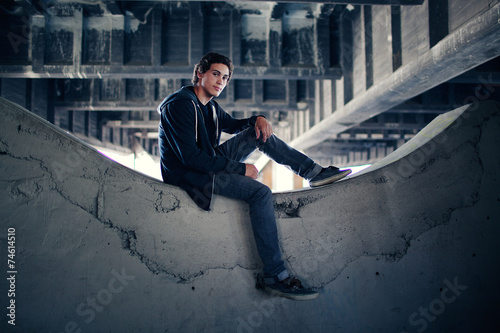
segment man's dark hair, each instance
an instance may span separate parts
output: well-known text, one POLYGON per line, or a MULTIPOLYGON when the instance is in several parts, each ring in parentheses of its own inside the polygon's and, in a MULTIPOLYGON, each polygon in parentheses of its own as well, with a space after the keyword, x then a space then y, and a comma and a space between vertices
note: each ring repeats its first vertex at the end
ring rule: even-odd
POLYGON ((209 52, 202 57, 198 64, 195 65, 193 73, 192 84, 196 84, 199 80, 197 73, 199 72, 203 74, 209 70, 212 64, 216 64, 219 63, 223 64, 227 66, 229 70, 228 84, 230 80, 234 69, 234 67, 231 60, 227 57, 223 55, 219 54, 215 52, 209 52))

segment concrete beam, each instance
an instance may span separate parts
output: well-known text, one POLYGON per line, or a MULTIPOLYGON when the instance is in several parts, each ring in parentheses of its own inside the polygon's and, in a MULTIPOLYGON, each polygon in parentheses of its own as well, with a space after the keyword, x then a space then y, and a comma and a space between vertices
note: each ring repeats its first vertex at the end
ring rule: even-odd
POLYGON ((500 4, 497 4, 488 10, 478 15, 443 39, 432 48, 398 70, 358 96, 345 105, 343 109, 338 110, 330 116, 314 126, 306 133, 293 140, 290 145, 300 149, 306 149, 316 144, 348 129, 409 99, 453 78, 483 63, 500 55, 500 4))
MULTIPOLYGON (((300 3, 320 3, 343 4, 366 5, 404 5, 402 6, 411 5, 421 5, 425 0, 279 0, 273 2, 300 3)), ((232 2, 249 2, 249 0, 233 0, 232 2)), ((230 2, 225 0, 216 0, 213 2, 230 2)), ((269 2, 266 0, 252 0, 258 2, 269 2)), ((160 2, 166 2, 172 0, 154 0, 160 2)), ((191 1, 205 1, 203 0, 188 0, 191 1)), ((138 0, 141 1, 151 1, 149 0, 138 0)), ((123 0, 126 1, 135 1, 133 0, 123 0)))
MULTIPOLYGON (((0 77, 11 78, 73 78, 77 79, 104 78, 167 78, 190 79, 192 76, 192 66, 146 66, 124 65, 115 66, 83 65, 78 66, 78 71, 74 71, 74 66, 56 65, 43 65, 43 70, 35 71, 34 67, 27 65, 0 65, 0 77)), ((254 67, 241 67, 236 70, 233 75, 233 79, 254 79, 258 77, 262 79, 298 79, 303 80, 330 79, 334 80, 339 79, 342 75, 342 70, 339 68, 331 68, 325 69, 292 67, 274 68, 268 67, 256 66, 254 67)))
MULTIPOLYGON (((242 38, 248 37, 242 35, 241 12, 249 12, 243 8, 235 9, 233 5, 224 6, 225 27, 218 27, 222 16, 213 11, 205 12, 211 5, 204 6, 201 2, 189 3, 189 9, 180 14, 167 15, 170 4, 155 6, 155 1, 132 4, 139 9, 151 6, 143 18, 135 18, 131 9, 122 15, 83 15, 82 9, 86 6, 68 2, 50 3, 58 10, 52 10, 40 15, 35 15, 31 21, 26 16, 21 31, 12 32, 24 46, 29 40, 17 34, 32 30, 32 56, 23 61, 14 57, 12 48, 18 49, 18 45, 12 41, 5 50, 10 61, 0 64, 0 77, 19 78, 151 78, 191 78, 193 66, 207 50, 217 50, 232 57, 236 66, 235 78, 285 79, 338 79, 343 75, 340 66, 328 63, 328 56, 325 52, 330 44, 327 16, 316 20, 320 22, 318 32, 307 11, 301 11, 304 20, 309 22, 308 28, 302 28, 295 18, 288 18, 288 28, 295 33, 299 30, 309 40, 307 56, 302 58, 302 52, 295 52, 302 47, 293 36, 287 39, 286 31, 281 32, 281 19, 275 20, 265 15, 259 25, 262 30, 258 35, 259 43, 256 47, 256 60, 242 63, 242 38), (319 44, 321 52, 314 55, 315 44, 319 44), (260 59, 269 51, 268 59, 260 59), (281 62, 286 53, 286 60, 282 67, 281 62), (269 34, 270 38, 268 46, 265 40, 269 34), (283 48, 274 49, 283 43, 283 48), (183 21, 183 26, 177 27, 183 21)), ((6 17, 10 25, 20 25, 14 21, 6 17)), ((80 1, 87 6, 89 1, 80 1)), ((117 7, 110 12, 117 13, 117 7)), ((106 1, 108 7, 113 3, 106 1)), ((251 47, 244 52, 253 51, 251 47)), ((320 12, 314 13, 321 16, 320 12)))

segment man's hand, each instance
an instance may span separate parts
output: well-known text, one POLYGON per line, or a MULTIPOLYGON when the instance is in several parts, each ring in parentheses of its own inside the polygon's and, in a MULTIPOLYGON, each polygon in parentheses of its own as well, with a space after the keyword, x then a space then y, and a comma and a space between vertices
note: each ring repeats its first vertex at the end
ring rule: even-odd
POLYGON ((258 174, 258 170, 255 166, 255 165, 250 164, 246 164, 246 169, 245 176, 247 176, 254 179, 257 179, 258 174))
POLYGON ((273 133, 273 131, 271 123, 265 118, 261 116, 260 116, 258 117, 257 117, 255 125, 256 137, 258 140, 261 136, 264 143, 266 141, 273 133))

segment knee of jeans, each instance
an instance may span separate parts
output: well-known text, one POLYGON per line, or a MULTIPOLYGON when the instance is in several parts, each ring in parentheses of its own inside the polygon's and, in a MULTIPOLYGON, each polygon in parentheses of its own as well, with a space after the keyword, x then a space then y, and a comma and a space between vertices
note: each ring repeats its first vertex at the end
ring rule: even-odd
POLYGON ((263 184, 255 192, 253 198, 254 196, 254 200, 263 201, 272 200, 272 193, 271 189, 267 186, 263 184))
POLYGON ((259 139, 256 139, 256 143, 259 150, 263 152, 265 152, 267 147, 271 145, 271 146, 275 145, 275 141, 274 141, 276 138, 275 134, 273 134, 264 142, 261 136, 259 139))
POLYGON ((256 134, 255 129, 251 128, 249 128, 245 130, 241 134, 246 138, 247 142, 248 143, 252 146, 256 147, 260 147, 263 143, 263 142, 260 138, 258 139, 256 138, 256 134))

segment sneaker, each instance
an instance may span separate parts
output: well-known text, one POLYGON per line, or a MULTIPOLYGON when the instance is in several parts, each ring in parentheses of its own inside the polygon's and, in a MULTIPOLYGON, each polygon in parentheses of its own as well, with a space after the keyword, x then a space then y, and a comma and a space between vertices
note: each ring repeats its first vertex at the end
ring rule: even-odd
POLYGON ((276 277, 266 278, 260 274, 257 278, 257 283, 256 285, 257 289, 262 289, 267 292, 273 295, 279 296, 293 300, 309 300, 316 299, 319 295, 319 293, 313 290, 303 287, 300 281, 296 278, 292 277, 288 277, 280 282, 276 277))
POLYGON ((310 186, 313 187, 330 184, 343 178, 350 174, 353 171, 350 169, 341 170, 335 167, 331 166, 327 168, 323 168, 321 172, 310 180, 310 186))

